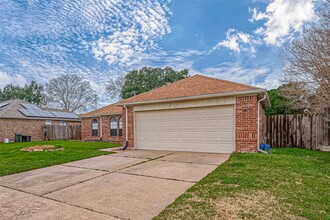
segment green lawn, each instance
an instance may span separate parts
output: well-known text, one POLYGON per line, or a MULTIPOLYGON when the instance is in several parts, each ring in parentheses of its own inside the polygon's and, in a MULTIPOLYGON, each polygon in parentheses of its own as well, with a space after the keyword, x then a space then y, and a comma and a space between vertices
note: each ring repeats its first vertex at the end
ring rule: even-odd
POLYGON ((49 166, 68 162, 101 155, 108 154, 111 152, 98 151, 98 149, 114 147, 120 146, 120 144, 116 144, 104 142, 87 142, 85 143, 77 141, 43 141, 41 142, 36 142, 14 143, 6 144, 0 143, 0 176, 21 172, 25 171, 49 166), (20 151, 20 149, 35 145, 53 145, 64 148, 64 151, 41 152, 26 152, 20 151))
POLYGON ((163 211, 156 219, 330 219, 330 153, 298 149, 274 149, 272 154, 260 154, 234 153, 229 160, 220 166, 206 177, 191 188, 163 211))

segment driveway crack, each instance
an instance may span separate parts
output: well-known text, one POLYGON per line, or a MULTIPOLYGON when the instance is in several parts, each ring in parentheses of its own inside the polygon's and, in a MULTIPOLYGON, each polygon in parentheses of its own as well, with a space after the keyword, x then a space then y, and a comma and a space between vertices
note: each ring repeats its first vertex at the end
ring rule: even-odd
POLYGON ((73 207, 79 208, 94 212, 100 214, 120 219, 127 220, 126 218, 121 218, 123 217, 116 216, 102 212, 88 208, 77 205, 72 204, 64 202, 65 201, 57 200, 52 198, 46 197, 43 195, 39 195, 34 193, 28 192, 21 190, 6 186, 0 186, 11 190, 12 190, 27 194, 31 195, 48 200, 54 201, 60 203, 73 207))
POLYGON ((117 173, 130 175, 137 176, 152 178, 156 179, 169 180, 181 182, 193 183, 194 184, 198 182, 195 181, 190 181, 178 179, 172 178, 167 178, 152 176, 148 175, 138 174, 126 172, 117 172, 117 173))

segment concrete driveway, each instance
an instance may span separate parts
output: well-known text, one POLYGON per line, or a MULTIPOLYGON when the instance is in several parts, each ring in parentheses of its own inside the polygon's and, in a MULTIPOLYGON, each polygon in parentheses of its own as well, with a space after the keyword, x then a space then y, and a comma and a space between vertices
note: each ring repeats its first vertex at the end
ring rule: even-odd
POLYGON ((31 219, 35 220, 42 219, 144 219, 150 219, 158 214, 189 188, 229 158, 229 154, 217 154, 159 151, 134 150, 110 155, 101 156, 69 163, 2 177, 0 179, 0 219, 31 219))

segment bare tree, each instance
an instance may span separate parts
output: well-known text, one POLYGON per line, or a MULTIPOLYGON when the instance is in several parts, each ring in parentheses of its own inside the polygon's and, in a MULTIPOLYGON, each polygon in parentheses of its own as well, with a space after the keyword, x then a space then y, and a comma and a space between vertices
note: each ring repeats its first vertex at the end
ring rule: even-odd
POLYGON ((95 91, 91 88, 91 84, 87 81, 83 80, 82 78, 77 75, 72 75, 66 74, 68 75, 62 75, 56 78, 51 79, 46 85, 46 101, 48 106, 53 107, 59 107, 68 111, 73 112, 83 112, 89 107, 93 105, 98 101, 98 97, 95 91))
POLYGON ((123 87, 125 83, 125 75, 119 75, 118 77, 110 79, 108 82, 108 85, 106 87, 107 92, 110 94, 110 98, 113 99, 119 99, 121 98, 121 94, 123 87))
POLYGON ((282 88, 283 95, 290 99, 293 107, 299 109, 306 109, 312 112, 318 112, 330 107, 330 0, 328 0, 323 2, 322 8, 318 15, 318 20, 308 25, 297 39, 293 40, 285 50, 285 52, 282 56, 285 65, 284 70, 284 77, 283 82, 288 84, 282 88))

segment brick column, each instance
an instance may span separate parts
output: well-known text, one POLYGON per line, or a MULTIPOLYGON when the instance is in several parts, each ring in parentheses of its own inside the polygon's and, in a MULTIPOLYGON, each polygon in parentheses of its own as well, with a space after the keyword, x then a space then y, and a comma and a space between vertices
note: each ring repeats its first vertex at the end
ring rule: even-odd
POLYGON ((257 95, 251 96, 244 96, 236 97, 236 152, 257 152, 257 95))
MULTIPOLYGON (((134 116, 133 107, 131 106, 127 106, 128 114, 128 141, 129 145, 128 146, 129 148, 133 148, 134 146, 134 116)), ((126 110, 123 106, 122 112, 123 122, 123 132, 122 141, 124 146, 125 146, 126 138, 126 110)))

